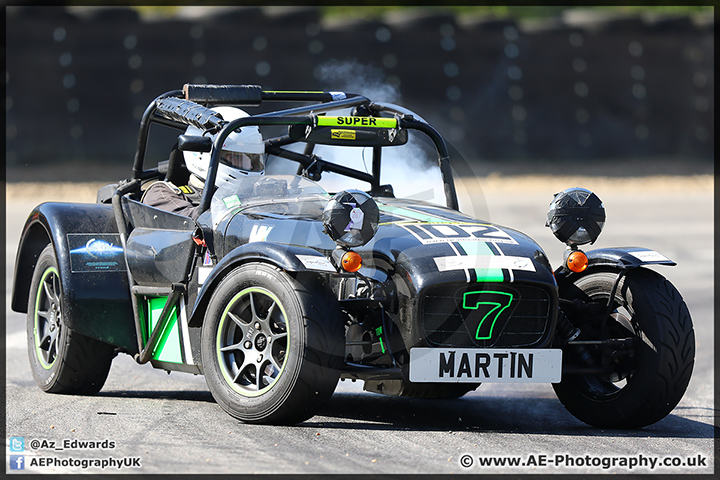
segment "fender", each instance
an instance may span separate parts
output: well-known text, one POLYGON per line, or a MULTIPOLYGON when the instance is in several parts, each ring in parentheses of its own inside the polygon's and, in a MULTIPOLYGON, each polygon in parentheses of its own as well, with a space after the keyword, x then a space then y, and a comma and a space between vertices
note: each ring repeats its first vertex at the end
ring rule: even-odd
POLYGON ((58 263, 67 328, 87 336, 132 351, 137 351, 137 345, 124 254, 117 248, 121 247, 120 238, 111 205, 56 203, 39 204, 31 213, 23 229, 16 259, 11 306, 15 312, 27 313, 29 291, 38 256, 48 243, 52 243, 58 263), (96 241, 114 251, 109 258, 91 245, 96 241))
POLYGON ((203 319, 212 294, 225 275, 242 264, 250 262, 260 262, 269 263, 289 272, 295 273, 308 272, 315 274, 334 274, 338 272, 326 257, 315 250, 303 247, 266 242, 252 242, 236 248, 223 257, 213 269, 205 281, 198 295, 188 322, 189 327, 198 327, 202 325, 203 319))
MULTIPOLYGON (((636 268, 646 265, 660 265, 675 266, 676 263, 663 255, 651 249, 639 247, 612 247, 592 250, 585 252, 588 258, 588 268, 586 272, 592 269, 601 268, 608 268, 622 270, 627 270, 636 268)), ((585 271, 579 274, 571 271, 563 265, 555 270, 554 274, 558 282, 566 279, 585 274, 585 271)))

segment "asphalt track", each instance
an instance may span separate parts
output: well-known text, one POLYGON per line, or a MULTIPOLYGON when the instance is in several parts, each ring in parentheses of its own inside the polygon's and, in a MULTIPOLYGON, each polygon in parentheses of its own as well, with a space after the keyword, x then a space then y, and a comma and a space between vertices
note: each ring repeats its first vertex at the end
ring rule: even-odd
POLYGON ((678 407, 664 420, 640 430, 605 430, 588 427, 567 413, 548 385, 485 385, 458 400, 438 401, 390 398, 363 392, 360 383, 341 382, 328 405, 310 420, 293 427, 243 425, 225 414, 214 402, 202 377, 179 373, 170 374, 137 364, 127 355, 116 358, 104 389, 96 396, 44 395, 34 383, 28 365, 23 315, 8 310, 15 253, 21 227, 32 207, 47 198, 94 201, 80 186, 70 186, 64 191, 43 186, 8 187, 6 249, 6 433, 7 473, 12 458, 22 454, 26 473, 299 473, 397 474, 402 473, 515 473, 664 473, 714 473, 714 304, 713 189, 711 176, 692 179, 567 179, 529 178, 499 179, 470 185, 460 193, 464 209, 527 233, 542 245, 555 266, 561 260, 563 248, 543 225, 545 213, 553 193, 571 185, 592 188, 603 199, 608 217, 604 233, 593 247, 631 245, 652 248, 677 261, 679 266, 655 268, 672 281, 684 296, 694 320, 697 344, 695 370, 687 392, 678 407), (24 438, 24 452, 14 452, 11 437, 24 438), (88 465, 90 460, 106 461, 106 468, 88 465), (506 465, 481 465, 492 457, 506 465), (79 442, 98 442, 83 447, 79 442))

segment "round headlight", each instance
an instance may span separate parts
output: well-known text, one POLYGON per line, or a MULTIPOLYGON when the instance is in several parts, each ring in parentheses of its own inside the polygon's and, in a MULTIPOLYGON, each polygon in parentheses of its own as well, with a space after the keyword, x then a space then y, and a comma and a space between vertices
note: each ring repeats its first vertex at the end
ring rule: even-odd
POLYGON ((582 188, 572 188, 556 194, 549 208, 546 224, 560 241, 572 245, 582 245, 595 242, 602 230, 606 217, 602 201, 592 192, 582 188))
POLYGON ((356 190, 345 190, 338 193, 331 198, 325 207, 322 215, 326 233, 339 245, 347 247, 356 247, 361 246, 369 242, 377 231, 380 216, 377 204, 367 193, 356 190))

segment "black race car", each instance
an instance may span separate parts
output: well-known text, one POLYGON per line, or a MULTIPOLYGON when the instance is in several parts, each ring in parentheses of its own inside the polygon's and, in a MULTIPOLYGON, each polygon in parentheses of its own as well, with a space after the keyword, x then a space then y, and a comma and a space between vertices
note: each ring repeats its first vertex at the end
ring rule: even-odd
POLYGON ((694 334, 688 308, 672 284, 645 265, 675 265, 662 254, 643 248, 579 249, 597 238, 606 218, 602 204, 595 194, 575 187, 555 195, 546 223, 567 246, 565 263, 553 270, 542 248, 525 234, 460 213, 446 144, 434 128, 405 108, 342 92, 274 92, 255 86, 187 85, 155 98, 142 117, 132 177, 100 189, 96 204, 43 203, 34 209, 26 223, 17 255, 11 308, 26 313, 30 363, 37 383, 46 392, 87 394, 100 391, 116 353, 125 353, 158 369, 203 374, 215 399, 229 414, 245 422, 293 424, 312 417, 333 392, 340 377, 362 380, 366 390, 387 395, 439 398, 459 397, 485 382, 551 382, 564 406, 580 420, 598 427, 638 428, 662 419, 678 404, 689 382, 694 362, 694 334), (183 173, 183 152, 212 152, 206 185, 215 185, 220 147, 231 132, 253 125, 279 134, 264 139, 266 154, 298 164, 296 174, 244 176, 203 191, 197 221, 141 203, 144 185, 183 173), (447 206, 395 197, 391 186, 381 184, 382 153, 408 142, 420 137, 436 148, 447 206), (215 137, 180 134, 169 159, 147 169, 145 160, 151 124, 184 132, 189 125, 215 137), (315 146, 325 149, 363 147, 372 163, 366 170, 321 158, 315 146), (338 174, 368 186, 329 193, 316 182, 325 173, 338 174), (226 122, 211 106, 259 107, 260 113, 226 122), (274 102, 287 102, 285 110, 261 111, 274 102))

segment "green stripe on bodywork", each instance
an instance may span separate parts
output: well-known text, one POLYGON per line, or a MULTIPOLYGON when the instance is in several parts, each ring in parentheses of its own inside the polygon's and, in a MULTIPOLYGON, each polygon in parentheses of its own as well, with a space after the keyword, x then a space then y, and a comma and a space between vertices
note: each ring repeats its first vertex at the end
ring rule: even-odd
MULTIPOLYGON (((502 269, 498 268, 476 268, 475 270, 477 282, 504 282, 504 274, 502 269)), ((465 252, 466 255, 492 256, 496 255, 494 253, 488 244, 483 242, 458 242, 465 252)))
MULTIPOLYGON (((173 363, 183 363, 180 348, 179 328, 177 322, 177 307, 173 307, 170 320, 167 324, 165 329, 160 335, 157 345, 153 352, 152 358, 156 360, 173 363)), ((157 324, 163 309, 167 301, 167 297, 148 298, 148 307, 150 319, 149 329, 151 333, 157 324)))
POLYGON ((395 207, 382 204, 378 204, 380 210, 384 213, 401 217, 403 217, 415 222, 446 224, 457 224, 458 222, 441 217, 416 211, 401 207, 395 207))

